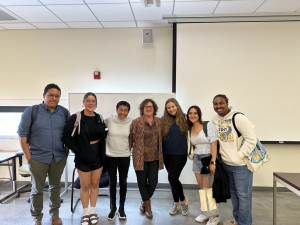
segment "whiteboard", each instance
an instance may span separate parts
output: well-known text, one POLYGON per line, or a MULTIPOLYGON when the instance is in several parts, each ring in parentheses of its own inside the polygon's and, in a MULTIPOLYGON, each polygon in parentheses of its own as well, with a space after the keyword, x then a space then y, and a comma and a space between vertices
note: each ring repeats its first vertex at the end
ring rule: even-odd
MULTIPOLYGON (((128 116, 133 119, 134 119, 140 116, 138 108, 140 103, 145 99, 149 98, 154 100, 158 106, 158 111, 156 116, 159 117, 163 116, 164 110, 164 106, 167 99, 172 98, 176 98, 175 93, 95 93, 97 97, 97 103, 98 101, 97 107, 95 111, 98 113, 102 114, 103 118, 106 118, 113 114, 116 115, 116 106, 119 101, 126 101, 130 104, 131 108, 128 116)), ((83 97, 85 93, 69 93, 69 109, 72 115, 78 111, 82 111, 83 109, 82 105, 83 97)))
POLYGON ((176 96, 183 109, 187 109, 191 104, 197 104, 202 110, 204 120, 211 120, 216 114, 213 109, 212 101, 214 96, 218 94, 226 94, 229 99, 229 105, 244 113, 256 127, 257 137, 262 141, 300 141, 300 103, 299 99, 300 91, 300 43, 300 22, 288 22, 284 23, 276 22, 268 23, 264 22, 254 23, 209 23, 177 24, 177 77, 176 96))

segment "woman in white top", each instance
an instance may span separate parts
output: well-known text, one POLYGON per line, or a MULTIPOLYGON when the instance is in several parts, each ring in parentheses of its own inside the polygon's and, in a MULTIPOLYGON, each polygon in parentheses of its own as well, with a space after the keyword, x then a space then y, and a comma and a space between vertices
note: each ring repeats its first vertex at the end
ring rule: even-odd
POLYGON ((125 101, 121 101, 117 104, 116 109, 117 115, 108 117, 105 121, 108 129, 108 134, 106 140, 106 168, 108 172, 110 183, 110 212, 107 219, 111 221, 115 219, 117 213, 120 219, 126 219, 126 216, 124 208, 127 190, 127 177, 130 164, 130 159, 129 138, 130 128, 132 121, 129 117, 127 117, 130 110, 130 104, 125 101), (117 169, 119 174, 120 197, 119 204, 119 209, 117 212, 116 201, 117 169))
MULTIPOLYGON (((191 134, 190 141, 191 139, 191 144, 195 146, 194 152, 193 167, 193 171, 195 174, 197 182, 199 185, 200 189, 203 189, 205 183, 205 188, 209 188, 210 184, 210 180, 207 175, 205 177, 201 174, 201 170, 203 166, 201 162, 201 158, 202 158, 212 155, 211 162, 209 169, 212 175, 214 175, 216 168, 215 164, 216 160, 217 150, 217 140, 219 139, 217 131, 212 122, 208 122, 207 127, 207 138, 203 130, 203 122, 201 118, 202 114, 200 108, 197 106, 191 106, 188 110, 187 114, 188 116, 187 121, 190 128, 191 134)), ((219 213, 218 209, 216 210, 212 210, 209 214, 202 212, 195 220, 201 223, 208 220, 207 225, 217 225, 220 221, 219 213)))

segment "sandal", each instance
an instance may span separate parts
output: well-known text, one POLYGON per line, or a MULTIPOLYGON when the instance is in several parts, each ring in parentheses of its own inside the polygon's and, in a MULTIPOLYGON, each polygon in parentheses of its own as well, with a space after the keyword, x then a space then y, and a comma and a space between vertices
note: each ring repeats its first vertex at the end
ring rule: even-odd
POLYGON ((86 215, 81 217, 81 222, 80 220, 81 225, 89 225, 90 223, 90 219, 89 215, 86 215))
POLYGON ((99 219, 97 214, 90 214, 90 218, 89 216, 90 220, 90 224, 94 225, 98 223, 98 219, 99 219))

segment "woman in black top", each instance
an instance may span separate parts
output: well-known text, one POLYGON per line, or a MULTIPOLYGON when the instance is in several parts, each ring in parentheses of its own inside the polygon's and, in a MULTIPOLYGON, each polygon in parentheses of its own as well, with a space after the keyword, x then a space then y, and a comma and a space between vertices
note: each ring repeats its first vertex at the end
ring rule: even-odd
POLYGON ((96 113, 94 111, 97 106, 97 99, 94 93, 89 92, 84 95, 83 101, 84 109, 78 115, 74 114, 70 117, 65 126, 64 135, 64 141, 68 148, 72 150, 75 154, 75 166, 77 169, 79 175, 81 187, 80 192, 80 197, 83 208, 83 215, 81 218, 81 225, 97 224, 98 220, 98 216, 95 212, 95 208, 99 190, 99 180, 103 169, 105 153, 105 126, 101 115, 96 113), (77 117, 79 118, 81 115, 80 125, 74 129, 74 125, 77 117), (88 212, 88 206, 90 201, 90 208, 91 206, 90 216, 88 212))

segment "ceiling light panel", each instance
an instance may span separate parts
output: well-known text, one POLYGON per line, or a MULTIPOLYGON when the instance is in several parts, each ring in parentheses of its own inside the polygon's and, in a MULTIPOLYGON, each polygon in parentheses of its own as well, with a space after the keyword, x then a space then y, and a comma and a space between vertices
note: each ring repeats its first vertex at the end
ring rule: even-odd
POLYGON ((212 14, 216 7, 219 2, 217 1, 203 1, 201 2, 176 2, 175 5, 174 10, 174 14, 212 14))
POLYGON ((0 10, 11 16, 17 20, 1 20, 0 18, 0 23, 18 23, 27 22, 25 21, 16 15, 5 8, 4 7, 0 7, 0 10))
POLYGON ((76 21, 97 21, 97 19, 93 14, 89 8, 85 5, 47 5, 47 8, 50 10, 62 20, 67 22, 76 21))
POLYGON ((214 13, 252 13, 256 11, 259 6, 266 0, 253 0, 249 1, 221 1, 216 9, 214 13))
POLYGON ((159 20, 155 21, 137 21, 138 28, 139 27, 165 27, 170 26, 172 25, 167 23, 169 22, 166 20, 159 20))
POLYGON ((173 7, 173 3, 171 2, 162 2, 161 5, 161 7, 143 7, 142 8, 141 3, 131 3, 132 9, 134 13, 136 21, 137 20, 142 20, 140 21, 147 20, 162 20, 162 15, 168 14, 172 14, 173 7))
POLYGON ((29 22, 60 22, 62 21, 44 6, 8 6, 10 7, 5 7, 25 20, 29 22))
POLYGON ((94 3, 101 4, 101 3, 104 4, 102 3, 106 4, 121 3, 128 3, 128 0, 86 0, 84 1, 88 4, 96 4, 94 3))
POLYGON ((134 19, 129 3, 124 4, 124 3, 120 4, 90 4, 89 6, 99 20, 100 22, 105 21, 130 21, 134 20, 134 19))
POLYGON ((0 4, 4 6, 13 6, 15 5, 19 6, 34 5, 43 5, 37 0, 0 0, 0 4))

